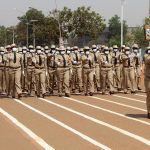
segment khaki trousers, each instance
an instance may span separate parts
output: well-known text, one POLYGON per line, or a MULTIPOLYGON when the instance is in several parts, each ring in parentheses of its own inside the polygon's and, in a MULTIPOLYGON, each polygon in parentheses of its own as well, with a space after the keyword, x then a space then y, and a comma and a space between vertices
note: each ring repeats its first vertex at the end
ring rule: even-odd
POLYGON ((116 77, 114 78, 118 88, 121 88, 121 68, 122 67, 118 66, 114 68, 115 74, 116 77))
POLYGON ((126 67, 128 68, 124 67, 123 70, 124 80, 124 84, 123 89, 124 87, 124 92, 127 92, 128 86, 129 80, 131 84, 131 91, 135 91, 135 71, 133 67, 128 67, 130 68, 126 67))
POLYGON ((0 68, 0 93, 5 92, 6 92, 6 82, 5 69, 4 68, 0 68))
POLYGON ((88 93, 88 88, 89 86, 89 91, 92 93, 94 93, 94 79, 93 81, 94 77, 94 69, 83 69, 83 80, 84 92, 87 93, 88 93))
POLYGON ((9 76, 10 84, 9 82, 10 89, 10 93, 11 91, 12 96, 15 96, 15 92, 17 92, 17 94, 22 94, 21 83, 21 68, 17 69, 15 69, 11 68, 10 70, 9 68, 9 76))
POLYGON ((100 88, 100 66, 98 65, 96 65, 94 70, 95 74, 96 87, 99 88, 100 88))
POLYGON ((106 88, 106 83, 108 80, 108 84, 110 88, 110 91, 114 91, 113 82, 113 73, 112 68, 110 69, 111 68, 107 69, 109 68, 103 68, 101 69, 102 81, 102 92, 104 92, 105 94, 106 88))
POLYGON ((142 74, 141 70, 141 66, 138 66, 136 69, 136 76, 135 74, 137 88, 141 88, 141 72, 142 74))
POLYGON ((45 94, 46 92, 46 83, 45 85, 46 77, 46 73, 45 69, 35 69, 35 82, 37 94, 38 94, 39 96, 42 89, 42 94, 45 94))
POLYGON ((64 86, 64 90, 66 94, 70 94, 69 82, 70 80, 70 72, 69 68, 57 68, 56 72, 58 85, 58 92, 61 96, 63 93, 63 88, 64 86))
POLYGON ((145 85, 146 92, 147 96, 146 101, 147 110, 150 114, 150 77, 145 77, 144 81, 145 85))
POLYGON ((71 77, 72 80, 71 81, 72 85, 72 89, 75 90, 76 88, 77 82, 78 84, 80 89, 82 89, 83 84, 82 77, 82 68, 81 67, 75 68, 77 67, 73 67, 72 74, 72 79, 71 77))
POLYGON ((36 91, 35 78, 34 70, 36 70, 34 68, 30 69, 29 67, 27 70, 27 78, 28 90, 29 94, 31 94, 33 89, 33 85, 34 87, 35 92, 36 91))

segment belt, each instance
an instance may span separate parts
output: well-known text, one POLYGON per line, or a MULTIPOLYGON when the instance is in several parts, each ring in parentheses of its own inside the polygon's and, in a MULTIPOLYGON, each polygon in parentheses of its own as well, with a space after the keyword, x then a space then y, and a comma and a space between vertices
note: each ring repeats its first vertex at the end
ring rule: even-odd
POLYGON ((51 66, 47 67, 51 69, 56 69, 56 67, 49 67, 51 66))
POLYGON ((103 66, 100 68, 112 68, 112 66, 110 67, 103 66))
POLYGON ((122 66, 125 68, 129 68, 134 66, 122 66))
POLYGON ((18 67, 8 67, 11 69, 18 69, 22 67, 20 66, 18 67))
POLYGON ((39 68, 41 67, 34 67, 37 69, 44 69, 44 67, 39 68))
POLYGON ((69 66, 63 67, 64 66, 59 66, 56 68, 69 68, 69 66))

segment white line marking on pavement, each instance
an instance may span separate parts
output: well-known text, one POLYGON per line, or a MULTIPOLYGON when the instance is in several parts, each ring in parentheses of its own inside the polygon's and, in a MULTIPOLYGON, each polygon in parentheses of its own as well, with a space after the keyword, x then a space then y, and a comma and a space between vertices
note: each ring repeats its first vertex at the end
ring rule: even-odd
POLYGON ((143 97, 146 97, 146 95, 135 94, 135 95, 143 97))
POLYGON ((43 148, 46 150, 54 150, 54 148, 53 148, 49 145, 42 139, 39 137, 29 129, 21 123, 15 118, 1 108, 0 109, 0 113, 1 113, 6 117, 18 127, 22 130, 30 137, 43 148))
POLYGON ((115 126, 109 124, 105 122, 99 120, 95 118, 91 117, 79 112, 69 108, 63 106, 58 104, 46 99, 40 98, 41 100, 46 102, 50 104, 52 104, 58 107, 73 113, 84 118, 89 120, 100 125, 107 127, 113 130, 123 134, 139 141, 145 144, 150 146, 150 140, 144 138, 140 136, 134 134, 122 129, 115 126))
POLYGON ((142 103, 146 103, 147 102, 143 101, 131 98, 118 95, 112 95, 115 97, 126 99, 133 101, 142 103))
POLYGON ((131 106, 124 104, 112 101, 105 99, 104 99, 97 97, 91 96, 87 96, 90 98, 96 99, 107 102, 111 103, 125 107, 130 108, 137 110, 144 111, 142 112, 147 112, 147 110, 145 109, 143 109, 136 107, 131 106))
POLYGON ((104 150, 111 150, 110 148, 106 146, 91 138, 72 128, 65 124, 46 114, 38 110, 33 107, 32 107, 29 105, 28 105, 17 99, 15 99, 13 100, 20 104, 33 111, 42 116, 55 123, 66 129, 82 138, 83 139, 96 146, 104 150))
POLYGON ((63 97, 71 101, 73 101, 87 106, 100 110, 107 112, 111 114, 112 114, 128 119, 133 120, 137 122, 139 122, 143 124, 148 125, 150 126, 150 123, 148 122, 133 118, 129 117, 124 115, 110 110, 100 107, 99 107, 95 105, 90 104, 82 101, 80 101, 76 99, 65 97, 63 97))

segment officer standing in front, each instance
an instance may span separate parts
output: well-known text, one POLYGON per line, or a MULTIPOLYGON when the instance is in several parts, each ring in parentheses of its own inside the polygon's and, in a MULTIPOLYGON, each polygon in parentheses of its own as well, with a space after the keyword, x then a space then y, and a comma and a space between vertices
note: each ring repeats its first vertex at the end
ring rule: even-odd
POLYGON ((11 52, 9 53, 7 57, 9 65, 9 82, 10 90, 12 98, 13 98, 17 97, 15 96, 15 92, 17 92, 18 96, 18 98, 19 100, 22 96, 21 80, 21 72, 23 68, 23 62, 22 55, 18 53, 17 52, 17 48, 15 47, 13 47, 11 52))
POLYGON ((144 56, 144 62, 145 66, 144 73, 144 79, 145 87, 147 98, 146 98, 147 112, 147 116, 149 120, 150 118, 150 47, 147 47, 146 54, 144 56))

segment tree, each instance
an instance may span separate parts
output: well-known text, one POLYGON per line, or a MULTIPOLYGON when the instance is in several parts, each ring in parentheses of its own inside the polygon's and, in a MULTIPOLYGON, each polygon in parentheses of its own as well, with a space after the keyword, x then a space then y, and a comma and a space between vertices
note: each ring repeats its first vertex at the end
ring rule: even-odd
POLYGON ((78 7, 80 8, 76 8, 78 9, 74 11, 73 16, 73 24, 74 32, 74 36, 81 37, 87 36, 93 39, 96 39, 99 35, 105 28, 105 26, 106 26, 104 22, 105 20, 100 16, 101 15, 93 11, 92 12, 90 7, 84 8, 86 7, 78 7))
POLYGON ((138 44, 140 47, 144 48, 148 46, 148 42, 145 40, 144 31, 144 30, 143 26, 138 26, 134 31, 133 29, 132 33, 134 36, 134 42, 138 44))
POLYGON ((0 45, 3 46, 1 45, 5 46, 6 42, 6 28, 4 26, 0 26, 0 45))
MULTIPOLYGON (((121 41, 121 24, 120 17, 117 15, 114 16, 110 19, 108 25, 109 23, 109 33, 110 31, 109 36, 109 40, 108 42, 110 46, 115 45, 120 45, 121 41)), ((124 39, 126 36, 127 31, 128 25, 127 27, 126 21, 124 21, 123 26, 124 27, 123 29, 124 35, 124 39)))

